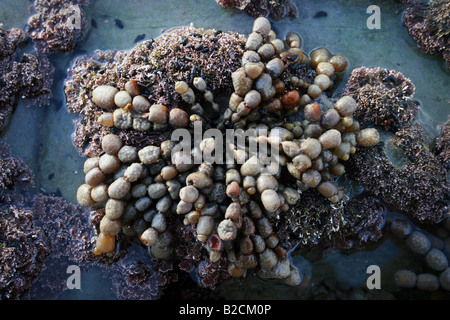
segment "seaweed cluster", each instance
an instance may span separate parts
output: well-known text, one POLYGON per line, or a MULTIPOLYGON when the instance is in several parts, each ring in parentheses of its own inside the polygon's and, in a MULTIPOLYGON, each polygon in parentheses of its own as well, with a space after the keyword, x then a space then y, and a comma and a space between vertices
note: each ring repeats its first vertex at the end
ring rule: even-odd
POLYGON ((421 1, 404 1, 407 8, 403 16, 403 23, 411 36, 416 41, 418 46, 425 52, 430 54, 441 55, 449 67, 450 65, 450 4, 447 0, 438 0, 424 3, 421 1))
POLYGON ((297 9, 291 0, 262 1, 260 0, 215 0, 218 4, 225 8, 236 8, 240 10, 244 11, 251 16, 255 18, 263 16, 264 17, 269 16, 274 19, 280 19, 286 17, 290 17, 294 18, 297 17, 297 9))
POLYGON ((18 62, 17 57, 20 46, 24 44, 26 39, 26 35, 22 30, 18 29, 4 30, 0 25, 0 68, 2 71, 0 78, 0 131, 3 130, 7 116, 14 110, 20 97, 32 99, 49 95, 49 81, 50 68, 46 59, 40 58, 30 54, 24 54, 18 62))
MULTIPOLYGON (((167 268, 176 261, 180 268, 190 270, 195 264, 199 276, 208 287, 219 281, 217 276, 211 278, 211 274, 227 272, 228 276, 241 277, 254 272, 262 278, 276 278, 294 286, 301 280, 301 271, 291 266, 285 246, 292 247, 292 242, 282 243, 273 225, 282 226, 283 216, 299 216, 295 208, 301 197, 300 193, 316 187, 315 199, 325 197, 329 203, 342 206, 345 194, 333 181, 344 174, 344 163, 359 148, 369 148, 378 144, 380 136, 375 128, 360 129, 360 125, 352 116, 357 107, 356 101, 347 95, 335 102, 323 103, 327 98, 322 94, 331 88, 335 74, 345 70, 347 62, 343 56, 333 55, 326 49, 317 49, 309 56, 301 51, 301 36, 290 32, 285 42, 277 38, 266 17, 254 20, 253 31, 245 41, 245 51, 229 63, 235 67, 219 78, 224 82, 231 80, 224 88, 234 88, 227 106, 220 117, 221 105, 214 100, 217 85, 204 70, 194 65, 189 73, 170 73, 184 66, 175 55, 174 69, 158 60, 152 51, 141 67, 145 72, 115 79, 116 86, 97 78, 115 75, 114 63, 94 76, 92 70, 80 79, 77 73, 65 86, 70 110, 84 112, 84 122, 95 122, 89 130, 99 125, 100 142, 90 141, 100 147, 84 162, 85 182, 77 191, 77 201, 84 206, 104 207, 104 215, 101 219, 94 254, 114 257, 117 239, 123 235, 137 243, 147 246, 151 257, 169 262, 161 264, 167 268), (198 126, 201 130, 215 127, 223 131, 227 128, 252 130, 256 134, 250 138, 260 146, 269 144, 279 156, 270 163, 263 162, 268 155, 260 151, 254 154, 234 141, 223 143, 221 135, 196 141, 171 141, 168 134, 179 128, 195 137, 198 126), (196 151, 206 155, 219 154, 229 146, 232 150, 232 162, 219 164, 205 160, 195 164, 196 151), (287 117, 297 115, 300 119, 291 123, 283 123, 287 117), (194 149, 187 151, 179 146, 194 142, 194 149), (162 96, 157 89, 167 85, 169 90, 162 96), (74 90, 85 78, 93 80, 74 90), (156 72, 148 67, 158 63, 161 67, 156 72), (147 84, 155 78, 161 82, 147 84), (148 137, 139 142, 138 137, 148 137)), ((348 224, 345 233, 357 235, 358 244, 378 239, 380 232, 375 231, 382 223, 382 210, 371 201, 363 202, 365 207, 374 207, 362 218, 359 210, 353 209, 346 213, 348 224)), ((143 43, 133 50, 147 50, 152 46, 155 52, 166 40, 160 42, 143 43)), ((177 50, 184 50, 191 37, 184 36, 177 45, 177 50)), ((193 36, 195 40, 212 35, 210 30, 193 36)), ((195 53, 208 48, 201 42, 195 45, 195 53)), ((120 56, 125 60, 137 57, 125 53, 120 56)), ((185 32, 184 28, 170 33, 166 37, 185 32)), ((305 220, 290 219, 298 226, 305 220)), ((123 61, 115 60, 115 64, 124 65, 123 61)), ((348 247, 351 238, 345 235, 348 247)), ((201 59, 215 58, 206 56, 201 59)))
MULTIPOLYGON (((388 143, 402 151, 407 162, 404 166, 398 167, 389 160, 384 147, 380 145, 362 153, 356 152, 348 163, 347 170, 351 177, 362 183, 366 190, 379 198, 388 205, 403 212, 418 223, 436 223, 448 216, 449 210, 448 203, 449 199, 448 162, 445 158, 446 151, 442 149, 433 150, 427 146, 427 138, 420 124, 414 123, 417 107, 417 103, 411 100, 414 90, 414 85, 400 73, 374 68, 362 67, 353 71, 343 92, 353 97, 358 103, 358 109, 355 113, 355 117, 361 122, 368 120, 396 134, 388 143)), ((445 145, 446 135, 445 125, 442 130, 443 136, 438 140, 438 144, 441 148, 445 145)))
MULTIPOLYGON (((217 30, 205 30, 192 27, 185 27, 167 32, 155 40, 148 40, 138 44, 135 48, 129 51, 118 51, 97 52, 95 56, 78 58, 69 72, 69 78, 65 83, 65 90, 69 112, 83 114, 82 119, 77 120, 75 132, 73 136, 75 146, 81 155, 88 156, 94 156, 99 154, 101 137, 109 133, 110 129, 101 125, 98 121, 99 116, 103 113, 102 109, 91 101, 92 90, 101 85, 114 85, 118 90, 123 90, 126 82, 130 80, 136 80, 140 90, 140 95, 148 99, 152 104, 156 102, 164 105, 170 109, 181 106, 185 103, 174 89, 176 81, 186 81, 191 84, 194 78, 200 76, 211 86, 210 91, 216 96, 231 90, 231 73, 237 66, 242 55, 245 42, 245 37, 236 33, 224 32, 217 30)), ((118 130, 117 133, 124 143, 141 148, 146 145, 158 143, 168 138, 163 131, 156 135, 128 130, 118 130)))
POLYGON ((32 39, 37 50, 45 53, 62 52, 72 52, 76 46, 84 36, 85 30, 87 25, 84 12, 81 7, 88 5, 89 0, 75 0, 71 1, 55 0, 35 0, 33 4, 33 9, 36 13, 30 17, 28 21, 28 33, 32 39))

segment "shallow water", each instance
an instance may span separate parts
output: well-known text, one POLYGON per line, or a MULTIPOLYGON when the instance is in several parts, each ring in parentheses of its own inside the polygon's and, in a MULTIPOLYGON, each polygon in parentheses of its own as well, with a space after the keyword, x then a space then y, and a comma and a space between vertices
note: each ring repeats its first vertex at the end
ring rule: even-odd
MULTIPOLYGON (((27 106, 26 101, 21 101, 2 139, 11 146, 13 154, 21 158, 35 173, 35 192, 44 192, 60 195, 69 202, 75 203, 76 188, 85 180, 82 172, 83 158, 79 157, 71 142, 71 135, 74 129, 72 122, 76 116, 67 113, 63 91, 63 81, 72 61, 79 55, 92 53, 97 49, 113 49, 126 50, 134 47, 136 36, 145 34, 145 39, 157 38, 163 31, 192 23, 196 27, 208 28, 250 34, 253 19, 242 12, 231 9, 223 9, 212 0, 181 1, 177 0, 155 1, 133 0, 92 0, 87 10, 89 29, 84 40, 72 54, 52 54, 51 58, 56 68, 55 79, 52 89, 53 97, 49 106, 27 106), (124 26, 121 30, 114 20, 119 19, 124 26), (97 27, 91 27, 94 19, 97 27)), ((303 37, 302 49, 307 52, 319 47, 328 47, 332 52, 345 55, 349 60, 348 71, 361 66, 394 69, 401 72, 416 85, 415 98, 422 102, 418 120, 423 126, 427 134, 433 137, 438 133, 437 126, 446 122, 450 111, 449 72, 441 58, 422 53, 401 23, 402 6, 390 0, 376 2, 381 10, 381 30, 369 30, 365 24, 370 15, 365 12, 372 1, 343 0, 335 1, 296 1, 299 18, 272 21, 273 29, 282 40, 288 31, 296 31, 303 37), (327 17, 312 18, 318 11, 326 11, 327 17)), ((405 250, 395 242, 385 241, 374 249, 347 255, 337 252, 318 258, 310 263, 314 281, 319 281, 334 273, 343 286, 363 287, 367 278, 366 267, 371 264, 378 264, 384 272, 386 288, 392 285, 392 275, 405 260, 405 250)), ((295 299, 300 297, 300 290, 257 279, 252 279, 238 289, 226 287, 218 289, 217 295, 228 298, 273 298, 275 293, 278 299, 295 299)), ((6 29, 13 27, 24 28, 29 15, 29 0, 2 0, 0 6, 0 20, 6 29)), ((114 297, 109 288, 109 282, 101 278, 101 272, 96 269, 83 274, 84 283, 101 283, 101 291, 87 284, 81 292, 64 292, 61 298, 70 299, 97 299, 114 297)), ((334 95, 339 96, 350 72, 346 72, 334 95)), ((301 257, 294 258, 294 263, 306 262, 301 257)), ((29 44, 24 51, 32 50, 29 44)), ((396 157, 394 149, 392 157, 396 157)))

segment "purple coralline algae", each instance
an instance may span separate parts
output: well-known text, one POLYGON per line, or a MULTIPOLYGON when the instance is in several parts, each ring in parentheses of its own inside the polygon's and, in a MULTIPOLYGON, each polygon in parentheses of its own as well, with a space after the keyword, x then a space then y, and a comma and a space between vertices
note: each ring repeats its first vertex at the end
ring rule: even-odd
POLYGON ((422 50, 427 53, 437 55, 441 55, 449 67, 450 65, 450 3, 446 0, 440 0, 423 3, 422 1, 412 0, 404 0, 404 3, 407 7, 403 16, 403 23, 411 36, 422 50))

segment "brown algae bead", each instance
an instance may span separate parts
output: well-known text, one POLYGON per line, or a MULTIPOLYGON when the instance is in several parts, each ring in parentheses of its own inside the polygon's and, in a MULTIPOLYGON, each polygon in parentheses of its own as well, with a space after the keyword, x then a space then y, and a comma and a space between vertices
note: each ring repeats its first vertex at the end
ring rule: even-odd
POLYGON ((280 99, 276 98, 265 104, 264 103, 264 108, 266 111, 273 112, 281 111, 283 107, 283 106, 280 99))
POLYGON ((166 166, 161 169, 161 173, 160 174, 163 179, 167 181, 170 180, 174 179, 177 175, 178 174, 178 170, 173 166, 166 166))
POLYGON ((310 157, 304 154, 301 154, 292 159, 292 161, 293 165, 298 169, 300 173, 304 172, 304 171, 312 166, 312 163, 310 157))
POLYGON ((235 221, 237 218, 238 220, 241 214, 241 205, 237 202, 232 202, 227 208, 225 212, 225 219, 230 219, 235 221))
POLYGON ((91 194, 92 186, 91 186, 87 184, 82 184, 77 190, 77 199, 78 203, 82 206, 87 207, 94 205, 96 202, 91 198, 91 194))
POLYGON ((114 97, 114 102, 118 108, 123 108, 125 107, 132 102, 132 98, 130 94, 126 91, 119 91, 114 97))
POLYGON ((313 169, 307 169, 302 175, 302 181, 308 186, 314 188, 321 182, 321 176, 319 172, 313 169))
POLYGON ((343 96, 336 102, 334 107, 337 112, 338 112, 340 116, 344 117, 352 115, 356 110, 357 108, 357 104, 355 100, 352 97, 348 96, 343 96))
POLYGON ((300 45, 301 43, 301 39, 300 35, 295 32, 288 32, 286 35, 285 40, 287 44, 287 45, 291 47, 292 42, 297 41, 300 45))
POLYGON ((311 97, 307 94, 303 94, 300 98, 299 105, 301 107, 303 107, 310 103, 312 101, 311 97))
POLYGON ((83 173, 84 172, 86 174, 92 169, 96 167, 98 167, 99 159, 101 158, 97 157, 93 157, 95 158, 88 158, 84 163, 83 173))
POLYGON ((267 44, 263 44, 257 51, 257 53, 261 58, 261 59, 266 61, 272 58, 275 54, 275 48, 269 43, 265 43, 267 44))
POLYGON ((317 103, 312 103, 314 104, 309 104, 304 107, 304 118, 310 122, 314 122, 319 121, 319 120, 321 116, 321 109, 319 104, 317 103))
POLYGON ((438 290, 440 285, 439 283, 439 279, 436 275, 427 273, 422 273, 424 274, 419 274, 417 277, 417 282, 416 284, 417 288, 422 290, 429 291, 434 291, 438 290))
POLYGON ((161 104, 155 104, 150 107, 148 119, 152 122, 154 123, 163 124, 167 123, 169 116, 169 111, 167 107, 161 104))
POLYGON ((275 267, 275 265, 278 263, 278 259, 275 253, 271 249, 267 248, 263 251, 263 252, 259 254, 259 266, 264 270, 270 270, 275 267))
MULTIPOLYGON (((197 228, 196 226, 197 234, 197 239, 202 242, 206 242, 207 238, 211 235, 214 229, 214 220, 212 216, 201 216, 198 221, 197 228)), ((219 230, 220 226, 220 224, 218 228, 219 230)))
POLYGON ((237 278, 242 277, 245 273, 246 269, 242 269, 237 267, 234 263, 230 263, 229 265, 228 263, 227 272, 228 272, 230 276, 237 278))
POLYGON ((378 144, 380 140, 380 136, 378 132, 375 128, 367 128, 360 131, 356 134, 356 140, 358 144, 359 145, 365 147, 370 147, 374 146, 378 144))
POLYGON ((120 232, 122 228, 122 224, 120 220, 119 219, 115 219, 113 220, 109 218, 106 216, 104 216, 101 221, 100 224, 100 232, 106 235, 111 235, 115 236, 116 235, 120 232))
POLYGON ((186 202, 190 203, 194 203, 197 199, 199 196, 199 192, 197 188, 193 186, 186 186, 182 188, 181 188, 179 193, 180 199, 186 202))
POLYGON ((330 109, 326 111, 325 111, 323 115, 321 120, 321 124, 324 128, 329 129, 335 127, 339 122, 341 118, 340 117, 338 113, 335 109, 330 109))
POLYGON ((114 250, 115 246, 115 236, 111 235, 106 235, 102 233, 100 233, 97 238, 96 245, 94 249, 94 254, 97 255, 104 253, 112 252, 114 250))
POLYGON ((271 25, 268 19, 264 17, 259 17, 254 21, 252 31, 260 34, 263 36, 268 36, 271 30, 271 25))
POLYGON ((334 73, 335 72, 334 67, 331 63, 327 62, 321 62, 317 65, 316 70, 316 71, 319 75, 322 74, 323 74, 329 77, 332 77, 334 73))
POLYGON ((133 163, 125 170, 124 175, 125 179, 126 178, 128 182, 133 182, 137 181, 142 174, 142 173, 144 169, 143 165, 139 163, 133 163))
POLYGON ((261 100, 261 96, 259 92, 255 90, 250 90, 245 96, 244 101, 247 107, 252 109, 257 107, 260 104, 261 100))
POLYGON ((345 172, 345 167, 344 165, 340 163, 336 163, 336 164, 331 165, 329 169, 332 174, 336 176, 340 176, 344 174, 345 172))
POLYGON ((118 219, 123 215, 125 207, 125 203, 123 201, 119 200, 112 199, 108 199, 108 200, 105 205, 105 216, 112 220, 118 219))
POLYGON ((267 189, 262 192, 261 197, 261 201, 265 209, 269 212, 274 212, 278 209, 280 208, 281 204, 280 198, 278 194, 275 190, 271 189, 267 189))
POLYGON ((140 95, 136 96, 135 96, 132 101, 132 109, 137 112, 140 113, 145 113, 149 111, 151 105, 147 98, 144 97, 140 95))
POLYGON ((322 93, 322 91, 318 85, 313 84, 308 87, 307 93, 310 97, 314 99, 315 98, 319 97, 322 93))
POLYGON ((328 62, 332 56, 329 50, 325 48, 318 48, 320 49, 313 50, 310 55, 311 63, 312 68, 315 69, 320 62, 328 62))
POLYGON ((129 93, 131 97, 134 97, 140 94, 140 90, 136 80, 130 80, 128 81, 127 81, 124 88, 129 93))
POLYGON ((121 162, 125 163, 129 163, 135 161, 138 157, 137 151, 135 147, 129 146, 124 146, 119 150, 118 155, 118 157, 121 162))
POLYGON ((119 108, 114 110, 113 114, 113 118, 114 126, 121 129, 128 129, 132 126, 133 122, 133 118, 131 112, 125 109, 124 109, 119 108))
POLYGON ((177 81, 175 84, 175 90, 177 93, 182 95, 183 94, 187 92, 189 88, 189 85, 184 81, 177 81))
POLYGON ((327 90, 331 85, 331 81, 328 75, 323 74, 319 74, 315 77, 314 82, 314 84, 318 86, 323 91, 327 90))
POLYGON ((339 191, 337 187, 334 183, 329 181, 327 181, 320 183, 317 187, 317 189, 321 194, 327 198, 330 198, 335 195, 338 194, 339 191))
MULTIPOLYGON (((242 66, 245 66, 246 63, 253 62, 255 63, 260 62, 261 58, 259 54, 257 52, 249 50, 248 50, 244 52, 241 62, 242 66)), ((244 68, 241 68, 239 69, 241 72, 245 70, 244 68)))
POLYGON ((407 270, 398 270, 394 275, 394 281, 396 285, 397 286, 401 288, 414 288, 416 285, 417 280, 417 276, 414 272, 407 270))
POLYGON ((266 72, 271 76, 274 78, 276 78, 280 76, 284 70, 284 64, 281 59, 277 58, 275 58, 271 60, 266 64, 266 72))
POLYGON ((340 132, 334 129, 330 129, 330 130, 325 131, 318 139, 321 145, 322 149, 331 149, 335 148, 340 145, 342 140, 340 132))
POLYGON ((257 190, 261 193, 265 190, 269 189, 276 190, 277 190, 278 186, 278 181, 273 175, 269 174, 262 174, 257 178, 256 183, 257 190))
POLYGON ((169 113, 169 123, 172 127, 179 128, 187 127, 189 123, 189 116, 186 111, 183 110, 179 108, 173 108, 169 113))
POLYGON ((147 246, 152 246, 157 242, 159 235, 158 231, 155 229, 151 227, 147 229, 141 234, 140 239, 143 244, 147 246))
POLYGON ((108 190, 108 186, 104 184, 100 184, 92 188, 91 193, 91 197, 95 202, 99 203, 106 202, 108 199, 109 198, 107 190, 108 190))
POLYGON ((138 152, 138 156, 141 162, 145 165, 149 165, 155 163, 159 159, 161 152, 161 148, 159 147, 150 145, 142 149, 138 152))
POLYGON ((334 148, 334 154, 340 159, 346 161, 349 159, 351 151, 351 144, 348 142, 345 141, 341 143, 341 144, 334 148))
POLYGON ((131 186, 130 182, 125 179, 124 177, 120 177, 112 183, 111 184, 108 188, 108 194, 111 198, 116 199, 121 199, 125 197, 130 190, 131 186))
POLYGON ((117 154, 122 147, 123 145, 122 141, 117 135, 113 134, 107 134, 109 135, 105 135, 102 139, 101 146, 102 144, 102 150, 109 154, 117 154))
POLYGON ((292 90, 287 92, 282 96, 282 100, 281 100, 285 110, 290 110, 294 109, 297 104, 298 104, 300 100, 300 96, 298 91, 296 90, 292 90))
POLYGON ((115 126, 114 125, 114 121, 113 114, 114 113, 106 112, 99 116, 99 117, 97 120, 98 123, 104 126, 111 127, 115 126))
MULTIPOLYGON (((218 234, 220 238, 221 239, 225 241, 231 241, 235 239, 237 235, 237 229, 236 224, 232 221, 228 219, 223 219, 219 224, 217 230, 218 234)), ((208 217, 212 219, 214 218, 207 216, 208 217)))
POLYGON ((105 154, 100 157, 99 162, 99 167, 101 171, 105 174, 110 174, 115 172, 119 170, 120 166, 120 162, 117 156, 115 155, 105 154))
POLYGON ((100 184, 105 180, 106 176, 98 167, 95 167, 88 172, 85 177, 85 183, 89 185, 94 187, 100 184))
POLYGON ((114 101, 114 97, 119 90, 117 88, 110 86, 106 85, 102 85, 94 89, 92 93, 92 101, 100 107, 104 109, 110 109, 115 107, 114 101))
POLYGON ((344 71, 348 64, 348 62, 346 58, 344 56, 340 55, 336 55, 331 58, 330 59, 329 61, 333 66, 335 70, 335 72, 340 72, 344 71))
POLYGON ((246 50, 250 50, 255 51, 261 46, 263 42, 263 38, 259 33, 253 32, 252 33, 251 32, 247 38, 247 39, 245 47, 246 50))
POLYGON ((256 79, 261 75, 264 70, 265 67, 263 63, 261 62, 247 62, 244 67, 244 70, 247 76, 252 79, 256 79))
POLYGON ((311 159, 313 159, 317 158, 320 154, 322 150, 321 144, 320 144, 319 140, 318 140, 314 138, 307 138, 301 142, 300 147, 301 152, 306 155, 311 159))

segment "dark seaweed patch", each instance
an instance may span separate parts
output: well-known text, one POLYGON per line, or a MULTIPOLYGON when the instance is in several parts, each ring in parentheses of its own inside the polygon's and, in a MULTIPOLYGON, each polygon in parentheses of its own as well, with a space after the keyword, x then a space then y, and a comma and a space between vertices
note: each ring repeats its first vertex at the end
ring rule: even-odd
POLYGON ((145 40, 145 34, 141 34, 139 35, 135 38, 134 43, 136 43, 142 41, 144 38, 145 40))

